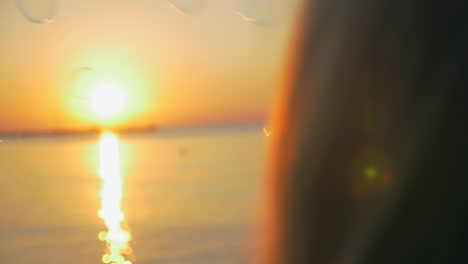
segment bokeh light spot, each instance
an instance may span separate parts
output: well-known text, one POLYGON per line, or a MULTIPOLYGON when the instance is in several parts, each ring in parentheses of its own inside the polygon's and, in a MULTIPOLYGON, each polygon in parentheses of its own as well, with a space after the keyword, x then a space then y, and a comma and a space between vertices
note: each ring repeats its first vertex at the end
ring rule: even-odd
POLYGON ((375 167, 371 166, 367 167, 364 171, 365 176, 366 174, 367 179, 372 180, 377 177, 378 172, 377 171, 375 167))
POLYGON ((387 172, 388 173, 384 173, 381 178, 381 183, 384 185, 388 185, 392 183, 392 176, 391 174, 387 172))

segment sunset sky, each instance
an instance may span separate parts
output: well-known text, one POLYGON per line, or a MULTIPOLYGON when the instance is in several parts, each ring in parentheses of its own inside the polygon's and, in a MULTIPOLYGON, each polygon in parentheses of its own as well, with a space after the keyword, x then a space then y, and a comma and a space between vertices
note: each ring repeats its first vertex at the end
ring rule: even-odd
MULTIPOLYGON (((23 15, 14 0, 0 0, 0 37, 0 131, 26 131, 58 129, 79 129, 97 125, 138 125, 155 124, 163 126, 196 125, 215 123, 260 121, 264 119, 281 75, 294 22, 294 11, 299 0, 172 0, 155 0, 127 1, 119 0, 61 0, 51 23, 35 23, 30 20, 47 18, 49 0, 28 0, 20 1, 23 5, 23 15), (100 115, 91 102, 99 89, 117 89, 124 99, 121 111, 113 116, 100 115)), ((102 93, 100 100, 94 102, 98 105, 108 97, 102 93)))

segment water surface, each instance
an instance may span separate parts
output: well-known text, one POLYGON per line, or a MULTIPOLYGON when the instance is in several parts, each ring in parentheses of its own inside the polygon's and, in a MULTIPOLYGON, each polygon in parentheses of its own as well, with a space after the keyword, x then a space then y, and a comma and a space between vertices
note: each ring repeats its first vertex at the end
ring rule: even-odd
MULTIPOLYGON (((132 238, 130 243, 135 257, 132 261, 138 264, 161 263, 222 264, 246 263, 251 254, 251 246, 256 230, 255 218, 259 200, 259 184, 263 169, 265 137, 260 127, 209 129, 194 131, 161 131, 156 133, 119 135, 120 159, 124 193, 122 206, 132 238)), ((105 243, 98 240, 98 233, 107 229, 97 214, 101 205, 99 193, 103 182, 98 176, 99 159, 98 150, 99 137, 89 137, 57 139, 53 137, 21 140, 5 140, 0 145, 0 256, 1 264, 59 263, 63 264, 101 263, 101 257, 105 250, 105 243)))

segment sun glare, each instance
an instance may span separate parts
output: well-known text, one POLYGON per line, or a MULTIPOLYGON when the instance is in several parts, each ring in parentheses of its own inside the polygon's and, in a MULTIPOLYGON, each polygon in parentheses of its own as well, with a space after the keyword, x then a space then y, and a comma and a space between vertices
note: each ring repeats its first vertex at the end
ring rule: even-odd
POLYGON ((133 264, 129 261, 124 257, 131 255, 131 250, 128 244, 131 238, 130 233, 124 229, 122 225, 125 219, 124 214, 121 208, 121 202, 123 194, 123 189, 122 178, 120 168, 120 160, 119 141, 116 135, 110 132, 104 132, 101 137, 99 144, 99 163, 100 161, 99 175, 103 181, 103 186, 101 192, 101 208, 99 212, 99 217, 103 219, 108 231, 99 233, 99 240, 106 241, 107 247, 107 251, 102 257, 103 263, 122 264, 133 264))
POLYGON ((109 117, 114 116, 120 113, 122 109, 125 104, 125 99, 122 91, 115 86, 111 84, 107 84, 98 88, 92 95, 90 99, 91 106, 95 113, 103 117, 109 117))

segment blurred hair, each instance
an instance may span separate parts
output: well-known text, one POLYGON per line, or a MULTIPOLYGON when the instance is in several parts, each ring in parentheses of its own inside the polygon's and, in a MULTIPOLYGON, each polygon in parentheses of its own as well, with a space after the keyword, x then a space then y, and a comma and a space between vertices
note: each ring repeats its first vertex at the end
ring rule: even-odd
POLYGON ((280 95, 281 101, 273 115, 272 152, 269 160, 268 189, 268 228, 264 238, 263 264, 319 264, 344 263, 348 264, 443 263, 468 263, 468 110, 468 1, 406 0, 316 0, 305 3, 291 57, 286 84, 280 95))

